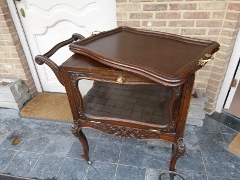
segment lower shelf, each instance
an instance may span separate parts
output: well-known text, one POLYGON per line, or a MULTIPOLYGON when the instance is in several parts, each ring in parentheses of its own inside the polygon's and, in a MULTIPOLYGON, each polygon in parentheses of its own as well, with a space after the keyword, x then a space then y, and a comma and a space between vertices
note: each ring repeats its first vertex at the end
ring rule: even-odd
POLYGON ((142 122, 144 122, 161 125, 166 125, 169 120, 169 108, 172 94, 172 90, 168 88, 161 86, 152 86, 152 87, 141 85, 126 85, 112 84, 101 82, 94 82, 94 85, 84 98, 84 105, 85 113, 88 114, 99 117, 109 117, 127 119, 142 122))

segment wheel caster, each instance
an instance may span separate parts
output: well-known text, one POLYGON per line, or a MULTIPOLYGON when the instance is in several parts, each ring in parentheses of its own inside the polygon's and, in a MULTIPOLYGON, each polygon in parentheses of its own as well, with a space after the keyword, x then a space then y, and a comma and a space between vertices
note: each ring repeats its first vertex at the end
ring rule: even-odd
POLYGON ((90 166, 92 163, 91 161, 87 161, 87 162, 90 166))
POLYGON ((180 177, 181 180, 185 180, 183 176, 180 174, 176 172, 172 171, 166 171, 162 172, 159 176, 159 180, 174 180, 174 179, 178 180, 180 177))

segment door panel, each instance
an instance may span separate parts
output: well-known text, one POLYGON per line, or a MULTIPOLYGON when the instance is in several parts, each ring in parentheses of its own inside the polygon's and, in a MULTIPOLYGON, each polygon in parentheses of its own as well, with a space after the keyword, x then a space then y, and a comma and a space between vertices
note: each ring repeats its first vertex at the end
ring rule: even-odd
POLYGON ((79 1, 73 0, 49 0, 44 2, 46 3, 42 3, 45 1, 28 0, 26 0, 26 4, 28 7, 37 8, 41 9, 45 11, 48 11, 58 6, 69 6, 76 9, 80 10, 85 8, 86 6, 91 4, 96 3, 96 0, 83 0, 79 1))
MULTIPOLYGON (((72 33, 80 33, 86 37, 90 36, 93 31, 105 31, 116 27, 116 7, 112 0, 67 0, 69 1, 61 0, 23 0, 15 2, 19 13, 21 8, 25 11, 25 18, 19 14, 28 42, 33 58, 37 55, 46 53, 49 50, 56 44, 71 37, 72 33)), ((65 92, 65 88, 60 84, 52 71, 45 65, 41 66, 35 65, 44 91, 57 92, 65 92)), ((51 58, 55 63, 59 65, 72 55, 67 46, 66 46, 53 55, 51 58)))

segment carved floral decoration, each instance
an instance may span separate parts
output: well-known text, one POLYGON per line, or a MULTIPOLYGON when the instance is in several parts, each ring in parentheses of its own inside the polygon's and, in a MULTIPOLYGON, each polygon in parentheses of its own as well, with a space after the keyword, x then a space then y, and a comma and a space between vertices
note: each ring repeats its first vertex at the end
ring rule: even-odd
POLYGON ((97 129, 104 132, 108 134, 113 134, 120 137, 127 138, 129 137, 134 138, 140 139, 153 138, 159 138, 159 133, 150 131, 150 130, 139 129, 127 127, 115 125, 108 124, 102 123, 97 123, 93 125, 93 128, 97 129))
POLYGON ((78 84, 76 82, 79 78, 84 77, 86 77, 86 75, 81 73, 75 73, 71 75, 71 82, 73 87, 76 88, 76 84, 78 84))

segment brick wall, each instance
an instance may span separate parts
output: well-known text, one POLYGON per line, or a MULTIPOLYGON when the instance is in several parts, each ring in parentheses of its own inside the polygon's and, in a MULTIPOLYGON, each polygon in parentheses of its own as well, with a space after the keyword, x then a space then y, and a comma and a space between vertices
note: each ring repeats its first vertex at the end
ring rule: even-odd
POLYGON ((10 13, 7 4, 5 0, 1 0, 0 3, 0 78, 17 78, 23 80, 23 81, 28 87, 31 94, 35 93, 36 91, 35 85, 33 81, 32 76, 25 57, 19 38, 10 13))
POLYGON ((117 18, 119 26, 129 26, 133 27, 177 34, 197 38, 214 40, 219 42, 221 46, 219 51, 215 56, 215 60, 209 63, 196 73, 195 87, 208 94, 209 100, 206 104, 205 110, 209 113, 215 110, 217 100, 230 58, 238 30, 240 18, 240 1, 226 0, 217 1, 213 0, 196 0, 198 1, 190 0, 117 0, 117 18))

